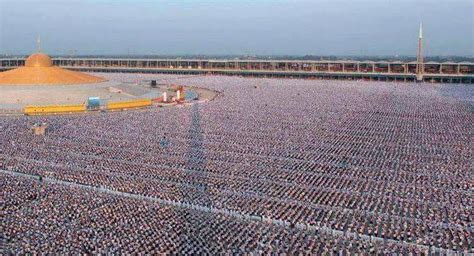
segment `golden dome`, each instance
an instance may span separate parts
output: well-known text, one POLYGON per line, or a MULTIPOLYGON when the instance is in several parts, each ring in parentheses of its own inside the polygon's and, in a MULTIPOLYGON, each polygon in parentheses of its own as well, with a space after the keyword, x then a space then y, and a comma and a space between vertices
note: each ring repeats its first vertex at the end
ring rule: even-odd
POLYGON ((0 85, 55 85, 78 84, 87 84, 104 82, 106 79, 83 73, 60 68, 52 65, 52 60, 48 55, 41 53, 34 53, 26 59, 25 66, 8 71, 0 72, 0 85))
POLYGON ((31 55, 26 59, 25 66, 28 67, 51 67, 53 64, 52 60, 48 55, 41 53, 36 53, 31 55))

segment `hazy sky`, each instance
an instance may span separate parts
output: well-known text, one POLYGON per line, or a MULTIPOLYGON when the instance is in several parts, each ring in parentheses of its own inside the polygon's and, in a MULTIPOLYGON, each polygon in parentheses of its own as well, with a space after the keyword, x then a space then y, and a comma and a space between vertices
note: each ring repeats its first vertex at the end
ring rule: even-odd
POLYGON ((64 54, 75 48, 78 54, 242 54, 281 55, 286 54, 303 55, 308 54, 321 55, 416 55, 418 27, 420 22, 424 24, 426 55, 474 55, 474 0, 201 0, 0 0, 0 53, 15 54, 28 54, 35 50, 35 38, 41 33, 43 51, 52 54, 64 54))

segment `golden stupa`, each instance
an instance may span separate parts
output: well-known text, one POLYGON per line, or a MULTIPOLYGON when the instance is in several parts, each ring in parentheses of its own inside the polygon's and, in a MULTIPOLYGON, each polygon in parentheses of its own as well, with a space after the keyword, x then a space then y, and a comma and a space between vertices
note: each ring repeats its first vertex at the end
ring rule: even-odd
POLYGON ((26 60, 24 67, 20 67, 9 71, 0 72, 0 85, 60 85, 83 84, 97 83, 107 81, 106 79, 78 72, 68 70, 53 66, 52 59, 47 55, 39 52, 29 56, 26 60))

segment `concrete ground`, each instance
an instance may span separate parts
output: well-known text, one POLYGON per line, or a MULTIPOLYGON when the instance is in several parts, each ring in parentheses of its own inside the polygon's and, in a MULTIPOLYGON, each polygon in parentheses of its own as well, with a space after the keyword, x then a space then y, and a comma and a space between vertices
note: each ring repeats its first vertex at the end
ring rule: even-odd
MULTIPOLYGON (((172 89, 165 85, 160 85, 156 88, 151 88, 148 84, 142 83, 123 83, 110 81, 96 84, 64 85, 8 85, 0 87, 0 113, 20 112, 26 105, 57 105, 82 104, 86 102, 89 97, 99 97, 103 102, 112 101, 122 101, 145 98, 152 99, 161 97, 164 91, 166 91, 170 99, 176 96, 172 89)), ((199 95, 199 99, 213 99, 217 93, 206 89, 197 88, 188 88, 194 91, 199 95)))

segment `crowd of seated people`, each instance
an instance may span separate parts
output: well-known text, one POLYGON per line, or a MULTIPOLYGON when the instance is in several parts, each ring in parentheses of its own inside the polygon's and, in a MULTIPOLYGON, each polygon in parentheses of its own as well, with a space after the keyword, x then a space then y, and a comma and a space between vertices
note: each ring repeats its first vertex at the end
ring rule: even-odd
POLYGON ((425 248, 444 249, 464 252, 473 247, 472 228, 473 183, 470 158, 473 152, 470 146, 473 118, 469 105, 440 91, 438 87, 400 83, 335 81, 331 80, 251 79, 234 77, 121 74, 100 74, 117 81, 138 81, 152 78, 222 91, 222 95, 211 102, 170 108, 151 108, 147 110, 84 115, 0 118, 0 169, 13 173, 23 173, 60 181, 169 201, 234 212, 293 224, 287 227, 243 220, 223 214, 212 214, 135 199, 129 199, 63 185, 43 185, 39 182, 2 174, 2 193, 6 199, 5 214, 6 246, 11 252, 18 253, 40 250, 61 252, 155 252, 214 253, 222 251, 233 252, 317 253, 337 251, 370 253, 374 251, 408 253, 424 252, 425 248), (46 136, 33 136, 26 127, 34 121, 49 124, 46 136), (296 224, 328 231, 340 231, 345 235, 335 236, 324 232, 315 234, 309 229, 293 228, 296 224), (24 213, 31 217, 24 222, 14 221, 22 218, 24 213), (55 242, 47 237, 62 237, 55 242))
POLYGON ((248 221, 220 214, 212 214, 163 205, 86 190, 77 187, 60 185, 6 174, 0 174, 0 182, 6 206, 2 209, 5 219, 0 225, 6 236, 4 241, 7 246, 6 253, 25 254, 39 252, 57 254, 130 254, 151 253, 216 254, 224 252, 240 254, 249 253, 265 254, 274 253, 308 254, 344 252, 348 254, 371 252, 425 253, 416 246, 404 245, 388 242, 372 241, 315 232, 311 232, 253 221, 248 221))

